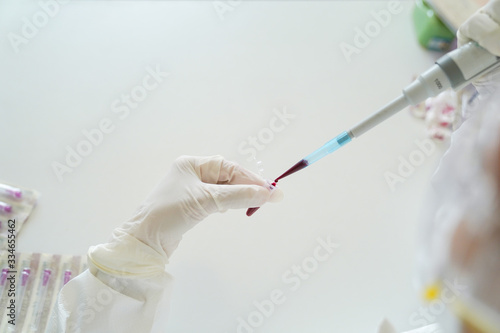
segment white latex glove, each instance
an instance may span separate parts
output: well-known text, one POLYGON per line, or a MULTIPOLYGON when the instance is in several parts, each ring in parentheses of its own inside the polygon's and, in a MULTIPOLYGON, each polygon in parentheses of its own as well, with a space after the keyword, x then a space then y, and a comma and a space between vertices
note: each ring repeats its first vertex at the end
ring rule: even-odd
MULTIPOLYGON (((459 29, 457 34, 459 47, 471 41, 475 41, 481 46, 496 56, 500 56, 500 0, 490 0, 490 2, 482 8, 464 23, 459 29)), ((500 82, 500 69, 497 69, 481 78, 474 83, 480 92, 488 87, 491 83, 500 82)))
MULTIPOLYGON (((221 212, 231 208, 245 208, 259 206, 268 201, 279 201, 282 197, 282 192, 269 185, 260 177, 219 156, 207 157, 186 157, 178 158, 169 172, 142 204, 133 218, 115 230, 110 241, 90 248, 88 252, 88 270, 71 280, 62 288, 48 324, 47 333, 72 332, 118 333, 149 332, 164 332, 165 319, 168 312, 168 300, 172 278, 165 270, 165 265, 181 239, 183 234, 211 213, 221 212)), ((247 219, 242 211, 242 219, 247 219)))
POLYGON ((267 184, 264 179, 232 162, 224 160, 223 156, 201 157, 184 156, 177 159, 169 172, 142 204, 134 217, 115 230, 110 242, 89 248, 89 263, 101 271, 115 276, 130 277, 149 277, 163 272, 168 259, 176 248, 184 233, 212 213, 241 208, 258 207, 269 201, 278 202, 283 196, 280 190, 267 184))
POLYGON ((493 54, 500 56, 500 0, 490 0, 489 3, 482 8, 465 22, 459 29, 457 36, 458 37, 459 47, 473 40, 493 54))

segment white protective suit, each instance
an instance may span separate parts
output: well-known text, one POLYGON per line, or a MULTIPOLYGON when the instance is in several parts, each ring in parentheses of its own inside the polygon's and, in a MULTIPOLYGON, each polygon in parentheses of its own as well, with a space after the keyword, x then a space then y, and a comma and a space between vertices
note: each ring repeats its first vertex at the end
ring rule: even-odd
MULTIPOLYGON (((450 147, 444 156, 432 181, 432 188, 421 233, 423 252, 419 259, 420 277, 422 283, 432 283, 436 280, 444 280, 453 281, 458 275, 468 290, 462 295, 464 299, 472 300, 476 307, 471 307, 458 318, 455 307, 461 301, 455 301, 447 305, 448 309, 440 315, 437 323, 408 331, 403 333, 461 333, 463 323, 470 319, 473 327, 481 333, 493 333, 500 332, 500 306, 499 302, 500 290, 497 277, 500 272, 499 240, 498 210, 499 191, 495 191, 492 170, 498 170, 499 165, 490 166, 492 151, 500 151, 500 69, 497 69, 474 82, 479 94, 477 101, 471 108, 472 114, 452 136, 450 147), (478 308, 483 313, 489 313, 492 317, 479 315, 478 308), (467 265, 458 265, 457 261, 467 261, 467 265)), ((488 4, 480 10, 461 26, 457 35, 460 46, 474 40, 493 54, 500 56, 500 0, 491 0, 488 4)), ((394 333, 398 332, 387 320, 379 326, 379 333, 394 333)), ((500 178, 495 181, 500 187, 500 178)))
MULTIPOLYGON (((66 284, 60 292, 57 305, 51 315, 47 332, 134 332, 151 332, 160 301, 168 292, 172 278, 165 270, 165 266, 181 239, 183 234, 210 214, 236 208, 258 207, 269 201, 280 201, 282 194, 258 176, 218 156, 204 158, 184 157, 177 159, 170 171, 140 207, 135 216, 114 231, 111 240, 107 243, 91 247, 88 252, 89 269, 66 284)), ((471 39, 478 41, 483 46, 500 57, 500 0, 493 0, 460 29, 459 38, 462 43, 471 39)), ((385 322, 380 329, 379 333, 395 333, 394 327, 385 322)), ((426 327, 417 332, 434 332, 433 327, 426 327)))

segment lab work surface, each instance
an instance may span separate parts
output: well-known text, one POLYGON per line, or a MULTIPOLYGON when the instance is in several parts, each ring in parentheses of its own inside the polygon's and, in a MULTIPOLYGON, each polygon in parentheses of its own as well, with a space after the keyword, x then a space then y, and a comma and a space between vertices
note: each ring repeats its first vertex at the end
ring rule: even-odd
MULTIPOLYGON (((179 155, 220 155, 272 180, 306 155, 396 97, 415 75, 430 67, 437 56, 419 48, 411 20, 412 1, 99 1, 53 2, 48 8, 31 1, 1 1, 0 6, 0 99, 2 151, 0 181, 38 190, 41 195, 36 209, 18 236, 17 251, 84 255, 89 247, 106 241, 114 227, 127 220, 179 155)), ((401 331, 417 328, 424 319, 419 317, 420 297, 417 287, 415 257, 420 245, 417 241, 422 206, 433 171, 444 149, 437 143, 423 149, 426 138, 423 123, 404 110, 365 135, 313 165, 279 182, 286 198, 279 204, 265 204, 252 218, 239 210, 210 216, 186 235, 166 268, 175 278, 168 318, 158 318, 157 326, 168 332, 269 332, 374 332, 385 316, 401 331)))

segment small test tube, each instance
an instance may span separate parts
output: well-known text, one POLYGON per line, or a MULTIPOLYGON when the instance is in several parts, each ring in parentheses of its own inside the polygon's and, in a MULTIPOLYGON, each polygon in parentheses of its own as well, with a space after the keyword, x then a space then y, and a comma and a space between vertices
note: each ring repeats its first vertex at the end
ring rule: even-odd
POLYGON ((0 184, 0 192, 16 199, 18 199, 22 198, 22 190, 18 188, 14 187, 4 184, 0 184))
POLYGON ((11 213, 12 211, 12 206, 10 204, 3 202, 0 201, 0 212, 11 213))
POLYGON ((6 282, 7 277, 9 270, 8 268, 3 268, 5 269, 2 269, 0 277, 0 299, 1 299, 5 288, 6 282))
POLYGON ((70 281, 71 277, 72 274, 70 270, 66 270, 64 273, 63 284, 63 286, 68 282, 70 281))
POLYGON ((19 288, 18 300, 17 304, 17 318, 19 318, 19 314, 21 313, 23 302, 24 296, 26 289, 27 282, 28 282, 31 270, 28 268, 24 268, 21 277, 21 284, 19 288))
POLYGON ((35 320, 32 325, 32 330, 36 332, 38 331, 38 327, 43 313, 43 307, 45 302, 45 298, 47 293, 49 279, 50 279, 52 272, 50 269, 45 269, 43 273, 41 289, 40 288, 40 293, 38 296, 38 302, 35 314, 36 314, 35 320))

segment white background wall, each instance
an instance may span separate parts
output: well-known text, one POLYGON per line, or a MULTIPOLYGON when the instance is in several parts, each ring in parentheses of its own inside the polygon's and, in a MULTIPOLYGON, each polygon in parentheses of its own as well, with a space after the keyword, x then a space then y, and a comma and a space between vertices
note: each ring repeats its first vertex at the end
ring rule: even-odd
MULTIPOLYGON (((356 28, 363 28, 374 20, 370 11, 387 9, 387 1, 282 1, 232 2, 232 10, 218 14, 213 1, 161 2, 78 2, 60 6, 55 15, 15 52, 8 33, 22 34, 24 16, 31 21, 41 10, 37 2, 1 1, 0 6, 0 134, 2 145, 0 178, 11 183, 39 190, 42 194, 37 208, 19 236, 18 251, 84 254, 89 246, 105 241, 114 227, 129 217, 178 155, 221 155, 257 172, 257 161, 263 161, 264 177, 273 178, 317 147, 394 98, 413 76, 431 65, 435 56, 418 47, 411 19, 413 1, 400 1, 404 12, 391 16, 391 21, 349 63, 339 47, 342 42, 353 44, 356 28), (94 129, 106 117, 115 127, 93 151, 59 181, 52 167, 53 162, 65 163, 68 147, 75 149, 85 138, 81 131, 94 129), (113 103, 142 83, 148 69, 157 67, 170 75, 122 120, 112 109, 113 103), (275 115, 274 110, 285 110, 295 117, 252 159, 240 147, 251 136, 263 135, 275 115)), ((286 299, 254 332, 374 332, 382 318, 388 316, 399 330, 416 328, 410 319, 420 306, 419 291, 415 289, 415 255, 418 244, 416 238, 425 190, 440 155, 439 149, 392 191, 384 177, 385 172, 397 172, 399 156, 407 157, 418 148, 413 141, 425 138, 423 123, 405 111, 339 151, 281 183, 286 199, 280 204, 266 206, 250 219, 240 210, 211 216, 187 235, 167 268, 176 278, 168 324, 159 323, 170 332, 237 332, 237 317, 247 318, 256 309, 252 302, 267 299, 274 288, 283 291, 286 299), (313 254, 318 238, 330 237, 340 245, 294 292, 281 276, 313 254)))

